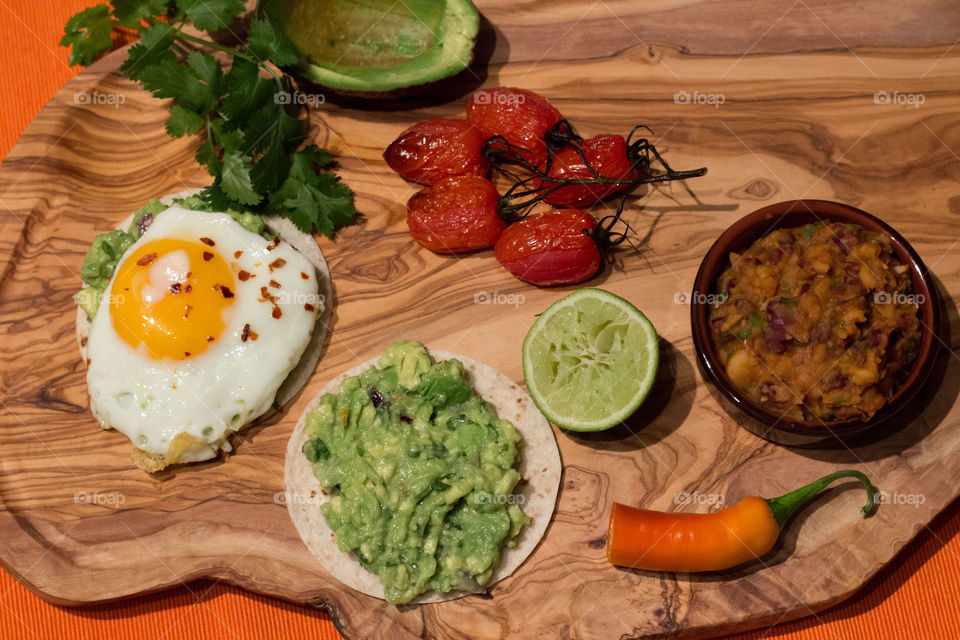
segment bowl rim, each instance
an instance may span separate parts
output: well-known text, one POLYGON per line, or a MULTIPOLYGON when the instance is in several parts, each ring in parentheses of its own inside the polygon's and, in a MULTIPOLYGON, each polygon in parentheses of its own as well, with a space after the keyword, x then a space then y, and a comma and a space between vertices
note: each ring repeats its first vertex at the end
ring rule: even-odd
POLYGON ((815 438, 852 435, 879 424, 897 412, 914 397, 928 377, 942 341, 942 324, 939 295, 928 268, 907 240, 885 221, 867 212, 839 202, 815 199, 799 199, 779 202, 764 206, 738 219, 723 232, 706 252, 696 275, 691 297, 691 329, 698 363, 705 376, 727 400, 738 409, 772 429, 815 438), (811 216, 814 221, 834 221, 844 223, 863 223, 864 228, 885 233, 898 259, 908 267, 918 304, 921 326, 921 342, 917 357, 905 381, 878 412, 868 420, 858 418, 841 421, 795 421, 768 411, 745 397, 727 378, 709 334, 707 312, 710 305, 706 303, 717 279, 724 270, 728 255, 737 246, 747 247, 776 229, 795 225, 784 221, 790 216, 797 217, 811 216))

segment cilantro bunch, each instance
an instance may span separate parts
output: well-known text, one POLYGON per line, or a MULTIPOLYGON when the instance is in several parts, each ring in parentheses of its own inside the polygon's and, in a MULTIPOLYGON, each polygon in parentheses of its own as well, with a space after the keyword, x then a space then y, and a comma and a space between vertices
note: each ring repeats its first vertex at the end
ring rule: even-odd
POLYGON ((159 98, 173 99, 165 130, 173 137, 198 136, 202 141, 195 156, 215 180, 199 194, 202 202, 213 211, 235 210, 278 215, 290 219, 300 230, 332 236, 337 230, 354 222, 356 213, 351 190, 329 171, 333 160, 328 151, 306 143, 309 127, 307 109, 295 99, 293 80, 279 69, 294 64, 300 56, 291 40, 270 20, 256 17, 251 21, 246 45, 232 48, 193 34, 226 29, 244 10, 244 0, 113 0, 112 8, 104 3, 87 9, 69 18, 60 45, 71 47, 70 64, 89 65, 111 47, 113 27, 135 28, 141 41, 130 48, 120 71, 159 98), (230 55, 229 66, 222 66, 210 52, 215 50, 230 55))

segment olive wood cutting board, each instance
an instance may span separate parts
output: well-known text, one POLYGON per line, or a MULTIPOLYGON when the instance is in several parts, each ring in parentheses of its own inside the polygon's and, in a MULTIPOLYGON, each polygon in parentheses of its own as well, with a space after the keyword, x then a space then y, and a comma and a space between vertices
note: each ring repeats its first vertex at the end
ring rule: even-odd
POLYGON ((124 52, 112 54, 65 85, 35 119, 0 168, 0 559, 5 569, 44 599, 66 605, 111 601, 207 577, 327 610, 347 638, 612 638, 667 634, 712 635, 806 616, 848 597, 888 561, 960 491, 960 360, 955 353, 958 341, 960 179, 960 50, 951 47, 959 22, 949 4, 924 3, 923 29, 898 27, 896 2, 880 2, 868 13, 833 10, 830 3, 696 3, 504 3, 479 3, 486 17, 478 71, 452 99, 377 106, 330 99, 314 113, 316 142, 335 150, 365 219, 333 241, 318 239, 331 268, 335 300, 327 349, 308 387, 280 414, 234 438, 235 454, 151 476, 133 467, 126 438, 100 428, 89 412, 84 369, 74 341, 74 294, 84 253, 95 235, 112 228, 150 197, 204 185, 208 179, 192 160, 194 141, 168 138, 163 126, 167 107, 118 75, 124 52), (393 607, 332 581, 301 543, 283 505, 283 454, 292 429, 306 403, 328 380, 403 337, 474 357, 521 382, 520 344, 535 315, 569 290, 526 286, 499 268, 490 251, 455 258, 434 255, 411 242, 404 223, 405 201, 416 189, 390 172, 379 157, 385 145, 411 123, 431 117, 462 116, 469 87, 517 85, 545 94, 586 136, 647 124, 674 168, 709 167, 706 177, 649 191, 625 213, 640 238, 640 255, 623 249, 591 284, 622 295, 642 309, 662 335, 661 373, 650 398, 628 425, 590 436, 555 431, 565 466, 557 508, 540 546, 522 567, 486 595, 421 606, 393 607), (801 197, 837 200, 874 213, 903 233, 937 277, 951 331, 930 383, 900 424, 853 448, 830 451, 794 450, 768 443, 740 428, 723 410, 697 370, 684 296, 709 245, 733 221, 764 204, 801 197), (872 518, 859 518, 864 492, 853 482, 834 486, 791 522, 777 547, 761 561, 715 575, 660 574, 614 568, 604 558, 605 529, 611 501, 679 511, 708 511, 752 494, 774 497, 842 466, 863 469, 888 496, 872 518))

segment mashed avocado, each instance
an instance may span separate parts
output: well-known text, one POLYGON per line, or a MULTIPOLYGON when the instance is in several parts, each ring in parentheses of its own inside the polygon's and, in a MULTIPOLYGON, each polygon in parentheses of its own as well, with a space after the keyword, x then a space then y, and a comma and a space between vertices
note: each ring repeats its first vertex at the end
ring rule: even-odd
MULTIPOLYGON (((76 294, 75 300, 91 320, 95 316, 102 296, 113 275, 118 262, 129 247, 135 243, 151 224, 153 217, 170 208, 154 197, 134 214, 131 223, 126 231, 118 229, 96 236, 86 255, 81 271, 82 280, 87 285, 76 294)), ((226 212, 239 224, 247 230, 264 236, 264 223, 262 217, 255 213, 230 210, 226 212)), ((205 202, 196 195, 174 201, 186 209, 202 211, 208 208, 205 202)))
POLYGON ((421 343, 402 341, 389 347, 377 366, 342 382, 338 394, 327 394, 305 420, 309 438, 303 450, 324 490, 334 496, 320 508, 327 523, 335 533, 340 551, 353 552, 363 567, 379 575, 387 601, 395 604, 407 602, 429 589, 441 595, 455 589, 477 591, 488 582, 499 558, 502 545, 512 547, 520 530, 529 520, 513 500, 512 491, 521 477, 515 466, 521 437, 510 421, 499 418, 493 405, 473 393, 458 359, 434 362, 421 343))

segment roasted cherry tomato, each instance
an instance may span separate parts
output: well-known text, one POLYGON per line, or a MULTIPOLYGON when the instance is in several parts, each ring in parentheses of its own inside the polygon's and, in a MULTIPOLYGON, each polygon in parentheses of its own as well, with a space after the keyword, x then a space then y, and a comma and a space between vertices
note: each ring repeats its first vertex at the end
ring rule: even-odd
POLYGON ((461 119, 433 119, 415 124, 406 130, 388 146, 383 155, 387 164, 405 179, 427 185, 432 185, 447 177, 467 175, 484 176, 489 172, 489 164, 482 154, 486 137, 476 125, 461 119))
POLYGON ((478 126, 487 137, 495 135, 503 136, 510 143, 526 150, 522 155, 534 167, 542 166, 547 156, 547 149, 542 137, 552 127, 563 118, 559 111, 549 103, 547 99, 533 92, 517 88, 497 87, 478 91, 474 94, 467 106, 467 119, 478 126))
MULTIPOLYGON (((573 147, 567 146, 558 150, 553 157, 550 168, 547 174, 552 177, 564 179, 591 179, 597 176, 590 170, 591 166, 601 177, 620 180, 635 180, 640 173, 632 166, 632 162, 627 155, 627 144, 625 138, 619 135, 600 135, 584 141, 581 145, 582 158, 573 147)), ((544 199, 547 203, 560 207, 582 207, 592 205, 614 194, 627 189, 629 185, 605 184, 582 184, 564 186, 547 195, 544 199)), ((544 187, 555 186, 555 182, 543 181, 544 187)))
POLYGON ((496 259, 515 276, 523 280, 539 286, 547 286, 577 283, 589 279, 597 273, 601 260, 599 248, 590 232, 594 230, 597 221, 589 213, 575 209, 560 209, 530 215, 511 225, 502 233, 494 248, 496 259))
POLYGON ((507 225, 497 214, 498 191, 488 179, 478 176, 455 176, 447 178, 414 194, 407 203, 407 223, 412 236, 418 243, 437 253, 459 253, 492 247, 507 225))

